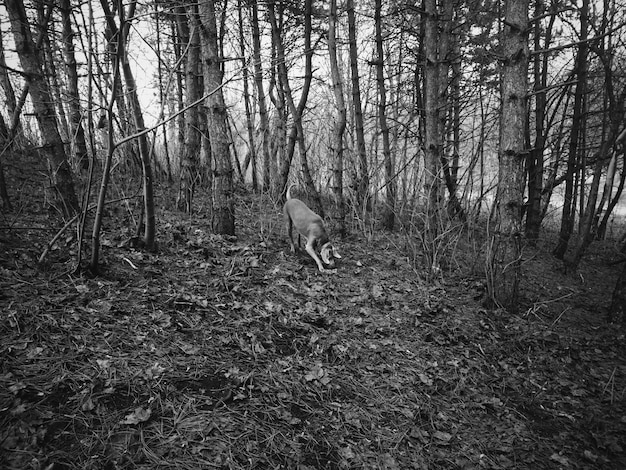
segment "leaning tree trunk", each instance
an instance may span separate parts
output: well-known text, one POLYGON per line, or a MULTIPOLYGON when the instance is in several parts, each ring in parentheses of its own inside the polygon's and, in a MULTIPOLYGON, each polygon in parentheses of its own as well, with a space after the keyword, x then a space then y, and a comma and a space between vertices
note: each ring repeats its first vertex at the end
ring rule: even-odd
POLYGON ((232 175, 233 171, 230 158, 227 116, 227 112, 222 91, 222 81, 223 75, 220 58, 218 51, 218 39, 215 6, 214 0, 203 0, 199 4, 201 26, 201 37, 203 69, 206 100, 206 107, 210 149, 214 165, 212 191, 213 215, 212 227, 215 233, 227 235, 235 235, 235 220, 232 175))
POLYGON ((378 114, 382 138, 385 173, 386 203, 383 215, 383 226, 388 230, 393 230, 395 222, 395 209, 396 187, 394 176, 394 166, 391 151, 389 137, 389 128, 387 123, 386 108, 386 88, 384 76, 384 53, 382 31, 382 4, 381 0, 376 0, 375 5, 375 12, 374 19, 375 23, 376 61, 376 77, 379 95, 378 114))
POLYGON ((41 135, 43 152, 46 156, 48 161, 54 199, 60 204, 59 210, 67 217, 72 216, 78 212, 79 204, 75 189, 72 173, 67 159, 62 139, 57 125, 53 103, 42 65, 33 39, 24 5, 22 0, 6 0, 5 5, 9 15, 15 42, 15 46, 30 94, 33 107, 41 135))
POLYGON ((505 20, 502 43, 503 63, 501 77, 502 98, 500 124, 499 170, 497 203, 497 225, 490 245, 492 249, 488 263, 488 286, 491 299, 499 306, 516 311, 521 273, 522 227, 522 211, 524 187, 525 134, 527 111, 528 70, 529 56, 527 36, 529 0, 505 0, 505 20))

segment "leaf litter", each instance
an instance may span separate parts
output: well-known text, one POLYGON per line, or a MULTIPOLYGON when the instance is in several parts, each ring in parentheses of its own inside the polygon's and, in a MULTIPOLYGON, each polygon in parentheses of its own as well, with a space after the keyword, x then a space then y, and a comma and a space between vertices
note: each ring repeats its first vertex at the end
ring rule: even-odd
POLYGON ((44 270, 33 269, 36 254, 26 236, 2 247, 0 255, 0 467, 10 469, 169 469, 346 469, 369 468, 392 469, 537 469, 617 469, 626 467, 623 439, 626 434, 626 371, 624 334, 602 319, 615 275, 600 256, 592 257, 585 281, 548 270, 547 257, 535 256, 525 265, 530 279, 525 306, 519 316, 484 309, 479 301, 483 287, 480 278, 459 270, 445 273, 440 280, 427 282, 395 247, 402 240, 367 242, 357 236, 340 243, 344 257, 335 275, 321 275, 305 253, 290 254, 280 227, 279 210, 251 199, 240 207, 253 207, 236 239, 208 234, 205 220, 188 221, 164 209, 163 241, 157 253, 141 253, 115 241, 104 249, 103 275, 94 279, 67 275, 62 247, 55 251, 59 257, 44 270), (263 221, 253 219, 253 213, 265 213, 263 221))

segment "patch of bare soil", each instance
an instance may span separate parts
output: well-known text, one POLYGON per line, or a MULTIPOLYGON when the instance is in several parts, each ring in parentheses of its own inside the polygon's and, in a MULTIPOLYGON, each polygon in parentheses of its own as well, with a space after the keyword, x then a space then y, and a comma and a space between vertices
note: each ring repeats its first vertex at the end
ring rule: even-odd
POLYGON ((72 240, 60 241, 45 268, 35 263, 51 234, 42 230, 7 230, 8 215, 3 215, 0 251, 0 467, 8 469, 346 469, 355 468, 406 469, 619 469, 626 468, 625 343, 623 333, 606 323, 605 315, 618 267, 607 265, 614 256, 610 248, 594 247, 578 273, 562 274, 546 246, 526 252, 525 300, 517 315, 483 309, 484 284, 480 272, 470 275, 462 258, 476 258, 459 244, 457 261, 436 280, 427 281, 425 273, 409 264, 400 235, 350 238, 339 244, 343 259, 336 275, 320 274, 306 253, 290 254, 277 208, 249 195, 238 201, 238 239, 210 235, 207 221, 161 210, 158 253, 135 252, 124 243, 119 226, 110 220, 104 237, 102 275, 92 278, 70 275, 72 240))

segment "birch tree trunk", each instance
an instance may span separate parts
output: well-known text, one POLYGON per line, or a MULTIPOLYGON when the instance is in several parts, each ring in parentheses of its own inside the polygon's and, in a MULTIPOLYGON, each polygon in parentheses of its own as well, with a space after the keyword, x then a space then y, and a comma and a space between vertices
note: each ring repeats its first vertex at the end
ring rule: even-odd
POLYGON ((521 274, 522 234, 522 212, 524 185, 524 161, 526 157, 525 132, 527 117, 528 69, 529 56, 527 35, 529 0, 505 0, 505 15, 501 51, 503 63, 501 75, 502 100, 501 104, 499 166, 497 205, 497 223, 492 240, 489 264, 488 286, 492 300, 498 305, 513 311, 517 310, 517 304, 521 274))
POLYGON ((230 142, 228 131, 227 113, 222 90, 223 73, 221 67, 221 59, 218 53, 218 40, 215 5, 214 0, 204 0, 199 3, 201 30, 202 59, 206 100, 207 119, 210 149, 213 162, 213 178, 212 191, 213 219, 212 224, 214 232, 218 234, 235 235, 235 218, 233 192, 233 171, 229 149, 230 142))
POLYGON ((71 217, 79 211, 79 203, 77 198, 72 174, 65 151, 63 142, 57 126, 54 107, 42 65, 40 61, 22 0, 6 0, 5 5, 9 15, 16 49, 29 91, 42 139, 42 150, 48 161, 54 200, 60 204, 58 208, 64 216, 71 217))

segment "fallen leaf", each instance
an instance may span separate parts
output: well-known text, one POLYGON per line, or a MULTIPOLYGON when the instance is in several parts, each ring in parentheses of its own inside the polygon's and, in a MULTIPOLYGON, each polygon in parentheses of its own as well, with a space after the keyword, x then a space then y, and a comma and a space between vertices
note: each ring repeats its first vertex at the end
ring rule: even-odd
POLYGON ((124 420, 120 424, 134 425, 145 422, 150 418, 151 414, 151 409, 145 409, 142 407, 137 407, 134 412, 126 416, 124 420))

